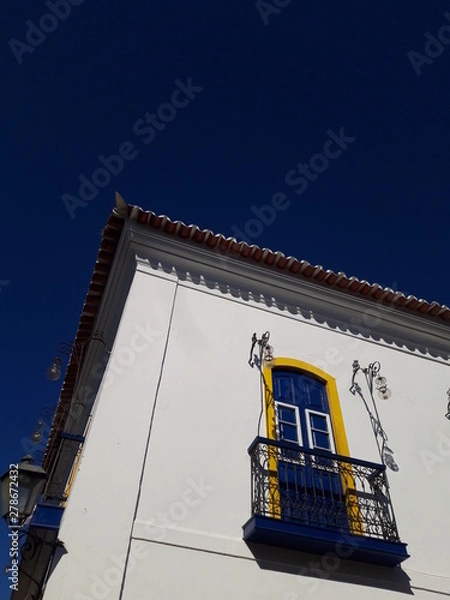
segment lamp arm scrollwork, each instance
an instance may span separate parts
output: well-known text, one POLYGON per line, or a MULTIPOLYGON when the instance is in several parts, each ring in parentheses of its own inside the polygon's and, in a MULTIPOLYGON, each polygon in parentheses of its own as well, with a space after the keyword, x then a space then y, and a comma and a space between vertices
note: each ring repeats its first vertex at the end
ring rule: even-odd
POLYGON ((267 381, 265 375, 263 368, 264 364, 269 367, 271 366, 274 359, 273 354, 274 348, 269 345, 270 333, 269 331, 265 331, 259 339, 255 331, 252 336, 251 343, 250 354, 248 363, 252 368, 256 366, 260 374, 260 390, 261 404, 257 427, 257 435, 260 435, 261 424, 264 413, 264 406, 269 407, 273 402, 273 394, 267 381), (254 351, 258 345, 258 352, 254 351))
POLYGON ((387 466, 394 471, 398 471, 398 466, 394 459, 392 450, 388 445, 388 436, 382 425, 374 395, 374 383, 381 397, 386 399, 390 396, 390 392, 387 387, 385 378, 380 376, 381 366, 381 362, 375 361, 364 368, 360 366, 359 361, 355 360, 352 365, 353 371, 350 389, 349 390, 354 396, 359 395, 368 414, 381 460, 387 466), (358 374, 363 374, 369 394, 372 406, 371 409, 364 395, 362 387, 356 380, 358 374))

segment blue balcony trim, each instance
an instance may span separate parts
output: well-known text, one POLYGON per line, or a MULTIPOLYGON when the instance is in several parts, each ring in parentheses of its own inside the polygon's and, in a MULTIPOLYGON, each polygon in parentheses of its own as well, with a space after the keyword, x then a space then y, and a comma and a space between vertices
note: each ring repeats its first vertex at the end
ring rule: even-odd
POLYGON ((30 522, 30 526, 52 530, 59 530, 62 515, 64 511, 64 507, 47 504, 37 504, 37 505, 32 518, 30 522))
POLYGON ((404 543, 377 539, 347 533, 341 533, 324 529, 292 523, 279 519, 264 516, 254 515, 243 525, 244 541, 249 542, 263 544, 322 555, 328 553, 333 554, 340 558, 391 567, 395 567, 409 557, 404 543))

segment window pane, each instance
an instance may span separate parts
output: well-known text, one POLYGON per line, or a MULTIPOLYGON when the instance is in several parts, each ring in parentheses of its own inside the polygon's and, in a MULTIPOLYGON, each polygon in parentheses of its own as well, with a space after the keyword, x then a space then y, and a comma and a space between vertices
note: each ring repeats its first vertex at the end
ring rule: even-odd
POLYGON ((279 420, 282 421, 289 423, 296 424, 296 419, 295 408, 291 408, 280 406, 278 404, 278 412, 279 420))
POLYGON ((280 423, 280 432, 282 441, 288 441, 298 443, 298 434, 297 427, 294 425, 284 423, 280 423))
POLYGON ((325 389, 325 385, 317 380, 307 376, 303 375, 302 378, 303 395, 305 404, 308 407, 317 409, 325 412, 327 409, 327 401, 325 389))
POLYGON ((315 448, 323 449, 327 450, 331 450, 329 434, 317 431, 313 431, 312 433, 313 443, 315 448))
POLYGON ((295 394, 293 381, 293 377, 287 374, 277 374, 276 378, 274 378, 274 395, 276 400, 282 401, 287 403, 294 404, 295 402, 295 394))
POLYGON ((328 432, 328 426, 326 417, 323 415, 310 414, 311 424, 312 428, 316 430, 319 430, 324 432, 328 432))

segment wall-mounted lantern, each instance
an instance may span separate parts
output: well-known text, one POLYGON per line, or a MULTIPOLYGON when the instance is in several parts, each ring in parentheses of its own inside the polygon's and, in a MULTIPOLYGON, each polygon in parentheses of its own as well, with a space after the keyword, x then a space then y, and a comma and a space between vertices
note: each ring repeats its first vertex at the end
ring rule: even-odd
POLYGON ((371 363, 366 367, 361 367, 358 360, 354 360, 352 367, 353 371, 350 392, 354 395, 359 395, 369 416, 373 431, 380 455, 381 461, 393 471, 398 471, 399 467, 395 461, 393 450, 387 445, 388 437, 382 426, 374 396, 374 388, 379 398, 383 400, 388 400, 391 396, 391 392, 388 388, 386 378, 380 375, 381 365, 378 361, 371 363), (357 375, 363 374, 365 380, 372 406, 371 409, 364 395, 364 391, 357 381, 357 375))
POLYGON ((2 510, 2 518, 7 520, 8 524, 11 526, 21 527, 25 520, 31 515, 33 511, 48 475, 46 471, 40 467, 33 464, 34 461, 31 455, 26 455, 18 465, 12 464, 8 470, 1 478, 2 510))

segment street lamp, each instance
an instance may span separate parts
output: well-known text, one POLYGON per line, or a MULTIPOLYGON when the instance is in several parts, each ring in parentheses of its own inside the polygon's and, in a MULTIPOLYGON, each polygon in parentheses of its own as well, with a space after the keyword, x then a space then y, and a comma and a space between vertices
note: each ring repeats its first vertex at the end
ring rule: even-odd
POLYGON ((382 426, 374 396, 374 388, 376 389, 378 397, 383 400, 387 400, 391 397, 391 393, 387 386, 386 378, 380 375, 381 365, 377 360, 364 368, 360 366, 359 361, 355 360, 352 366, 353 370, 352 381, 350 389, 351 393, 360 397, 369 416, 382 463, 394 471, 398 471, 399 467, 395 461, 392 449, 387 445, 388 437, 382 426), (364 394, 363 390, 356 380, 357 374, 363 374, 366 382, 373 409, 373 413, 370 408, 364 394))
POLYGON ((21 527, 23 523, 32 513, 42 489, 42 487, 48 475, 46 471, 40 467, 33 464, 34 461, 31 455, 26 455, 18 465, 12 464, 6 473, 0 478, 1 482, 2 506, 2 518, 7 520, 10 525, 21 527))

